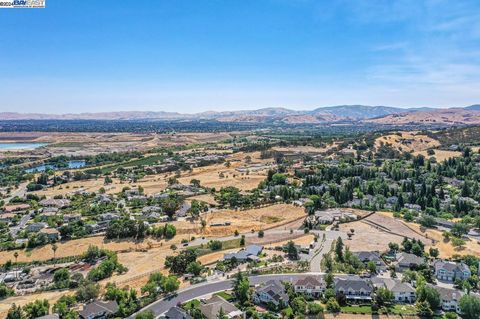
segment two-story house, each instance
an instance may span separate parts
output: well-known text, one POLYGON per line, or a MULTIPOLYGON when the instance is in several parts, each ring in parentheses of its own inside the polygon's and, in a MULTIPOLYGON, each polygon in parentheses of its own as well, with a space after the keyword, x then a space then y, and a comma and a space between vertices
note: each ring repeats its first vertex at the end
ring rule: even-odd
POLYGON ((453 282, 458 279, 465 280, 471 277, 471 273, 469 267, 465 264, 461 262, 459 263, 449 261, 437 260, 433 263, 435 274, 437 279, 442 281, 453 282))
POLYGON ((416 291, 414 287, 410 284, 397 279, 378 277, 374 277, 370 279, 375 288, 381 287, 385 288, 389 290, 393 293, 394 297, 394 301, 398 303, 411 303, 415 302, 416 298, 416 291))
POLYGON ((455 289, 451 288, 447 288, 435 285, 427 284, 431 287, 432 287, 437 290, 440 296, 441 302, 441 306, 442 310, 447 311, 454 311, 458 313, 462 312, 461 311, 459 306, 459 302, 461 298, 465 293, 462 291, 455 289))
POLYGON ((265 283, 257 287, 252 295, 252 299, 254 303, 259 304, 272 304, 278 307, 282 308, 287 305, 288 305, 289 299, 288 295, 285 291, 285 287, 280 281, 276 280, 270 280, 265 283))
POLYGON ((306 276, 295 281, 293 286, 296 293, 302 294, 318 298, 323 294, 326 289, 326 284, 321 276, 306 276))
POLYGON ((373 288, 370 282, 365 279, 361 278, 357 276, 349 276, 345 277, 336 277, 334 281, 335 283, 335 289, 337 296, 344 296, 347 300, 354 301, 372 301, 372 296, 373 288))

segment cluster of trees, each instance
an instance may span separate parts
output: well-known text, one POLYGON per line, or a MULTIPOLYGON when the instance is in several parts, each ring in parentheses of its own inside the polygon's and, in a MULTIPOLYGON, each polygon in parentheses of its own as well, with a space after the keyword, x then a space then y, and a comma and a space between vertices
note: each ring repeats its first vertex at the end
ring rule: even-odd
POLYGON ((30 235, 28 239, 27 246, 28 248, 32 248, 45 245, 51 242, 50 241, 50 240, 46 234, 42 233, 34 233, 30 235))
MULTIPOLYGON (((407 204, 419 205, 421 210, 434 217, 447 216, 463 217, 468 214, 475 215, 476 205, 470 199, 480 201, 480 186, 478 182, 480 175, 480 168, 476 165, 479 157, 471 152, 464 152, 464 157, 451 158, 441 163, 436 163, 431 160, 427 160, 421 155, 413 157, 409 154, 403 158, 398 157, 373 163, 375 165, 367 165, 352 158, 343 160, 340 164, 319 165, 314 170, 299 170, 295 172, 296 176, 303 179, 303 195, 318 195, 322 202, 316 206, 323 207, 343 205, 355 197, 361 199, 368 195, 373 196, 373 200, 363 200, 359 207, 374 209, 385 208, 389 197, 398 199, 393 203, 392 209, 396 211, 402 211, 407 204), (461 181, 461 186, 457 188, 453 187, 445 179, 454 178, 461 181), (441 202, 446 199, 449 194, 452 202, 448 203, 441 202)), ((428 219, 423 222, 431 226, 432 219, 428 219)))
MULTIPOLYGON (((344 245, 343 241, 340 236, 334 243, 332 253, 326 255, 324 259, 322 260, 323 266, 326 272, 342 272, 352 274, 357 274, 365 270, 365 266, 361 260, 355 255, 350 251, 349 247, 344 245)), ((374 273, 376 272, 375 265, 373 263, 373 267, 369 270, 374 273)))
POLYGON ((141 289, 142 293, 148 296, 153 298, 157 296, 162 293, 170 293, 176 291, 179 287, 180 283, 176 276, 171 275, 165 276, 159 272, 155 272, 150 275, 147 283, 141 289))
POLYGON ((157 238, 164 238, 169 239, 173 238, 176 234, 176 227, 172 224, 168 224, 168 223, 163 226, 161 225, 152 227, 148 230, 147 234, 153 236, 157 238))
POLYGON ((186 273, 187 269, 191 263, 196 262, 197 254, 195 250, 191 249, 187 249, 182 251, 177 255, 166 256, 165 265, 169 269, 171 273, 176 274, 182 274, 186 273))
POLYGON ((417 256, 423 256, 424 252, 424 244, 420 239, 416 240, 417 239, 411 239, 411 240, 405 237, 402 242, 401 244, 404 252, 409 253, 415 254, 417 256))
POLYGON ((88 272, 87 279, 95 282, 112 276, 114 272, 121 273, 128 271, 128 269, 119 262, 116 253, 108 251, 106 254, 106 259, 104 260, 97 266, 88 272))
POLYGON ((147 233, 147 227, 143 221, 137 220, 133 220, 127 217, 116 220, 111 220, 107 227, 105 236, 109 239, 132 238, 139 239, 144 238, 147 233))
POLYGON ((27 304, 23 307, 17 306, 14 303, 7 314, 7 319, 34 319, 48 314, 50 306, 48 300, 45 299, 41 300, 37 300, 33 302, 27 304))
POLYGON ((5 285, 5 283, 0 283, 0 300, 4 299, 10 296, 14 295, 14 290, 5 285))

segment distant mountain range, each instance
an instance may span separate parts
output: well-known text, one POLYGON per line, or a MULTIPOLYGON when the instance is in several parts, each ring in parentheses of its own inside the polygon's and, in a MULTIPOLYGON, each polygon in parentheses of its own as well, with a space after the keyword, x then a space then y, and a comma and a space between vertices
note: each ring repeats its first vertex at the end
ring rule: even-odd
POLYGON ((263 108, 255 110, 231 111, 225 111, 221 112, 211 111, 192 114, 185 114, 174 112, 135 111, 68 114, 51 114, 6 112, 0 113, 0 120, 131 120, 213 120, 228 122, 263 122, 300 124, 305 123, 315 124, 346 121, 361 121, 384 124, 430 123, 441 124, 480 124, 480 103, 466 107, 445 109, 435 108, 403 108, 384 106, 346 105, 321 107, 308 111, 299 111, 282 108, 263 108))

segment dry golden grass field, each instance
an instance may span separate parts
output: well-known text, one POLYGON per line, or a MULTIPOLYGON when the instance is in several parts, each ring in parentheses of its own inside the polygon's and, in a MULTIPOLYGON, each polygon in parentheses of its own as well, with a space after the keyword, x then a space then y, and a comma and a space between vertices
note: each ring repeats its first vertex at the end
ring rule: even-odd
MULTIPOLYGON (((199 168, 195 168, 190 172, 182 172, 178 182, 185 184, 189 184, 192 179, 196 179, 200 180, 203 186, 219 188, 229 186, 234 186, 242 190, 250 190, 258 186, 259 183, 265 179, 267 173, 267 169, 247 174, 239 172, 235 169, 251 165, 246 163, 245 158, 249 155, 256 164, 267 164, 271 162, 259 158, 260 152, 253 152, 251 153, 237 153, 230 156, 231 165, 228 169, 224 164, 217 164, 199 168), (223 173, 224 177, 220 177, 220 173, 223 173)), ((112 184, 104 185, 104 179, 102 178, 80 181, 71 182, 54 187, 47 188, 33 193, 40 195, 44 195, 48 197, 53 197, 57 195, 69 195, 81 190, 88 192, 98 192, 100 188, 104 188, 108 194, 113 194, 118 193, 126 186, 130 187, 143 186, 146 195, 152 195, 164 191, 168 184, 167 180, 175 174, 158 174, 146 176, 134 183, 123 181, 114 177, 112 184)), ((204 202, 215 204, 213 198, 205 197, 208 195, 204 195, 204 202)))
POLYGON ((378 149, 382 143, 386 145, 388 144, 392 147, 400 151, 407 152, 417 152, 422 151, 440 146, 440 142, 428 136, 424 135, 417 134, 416 132, 399 132, 399 135, 395 134, 391 134, 385 135, 380 137, 375 140, 375 145, 378 149))
POLYGON ((286 224, 305 216, 304 208, 286 204, 279 204, 260 208, 241 211, 227 210, 220 210, 209 213, 204 217, 207 223, 206 229, 202 229, 201 220, 193 221, 177 221, 172 223, 177 227, 177 233, 184 234, 202 234, 215 237, 232 235, 237 229, 240 233, 247 232, 253 229, 258 230, 277 227, 286 224), (224 222, 230 222, 230 226, 209 226, 212 224, 226 223, 224 222))
POLYGON ((407 223, 411 228, 415 229, 436 241, 434 247, 438 248, 440 253, 439 256, 442 258, 450 258, 455 255, 469 255, 480 256, 480 245, 477 241, 471 240, 466 240, 466 245, 462 248, 457 248, 452 245, 450 241, 446 241, 443 239, 442 232, 438 230, 432 229, 426 229, 417 224, 411 223, 407 223))
POLYGON ((437 161, 439 161, 440 162, 452 157, 458 157, 462 155, 462 153, 458 151, 454 151, 444 150, 434 149, 435 154, 433 155, 428 155, 427 151, 414 152, 413 154, 415 155, 419 155, 420 154, 426 157, 426 158, 435 157, 437 161))

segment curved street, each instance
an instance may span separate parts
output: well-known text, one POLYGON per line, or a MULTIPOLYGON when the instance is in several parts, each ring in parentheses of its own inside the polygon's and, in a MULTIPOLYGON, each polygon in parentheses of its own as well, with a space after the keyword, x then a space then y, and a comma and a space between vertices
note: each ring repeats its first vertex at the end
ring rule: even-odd
MULTIPOLYGON (((169 310, 170 308, 188 301, 194 299, 217 292, 227 290, 232 288, 233 278, 220 281, 203 283, 188 287, 179 291, 175 295, 158 300, 145 307, 136 313, 132 314, 129 318, 133 319, 140 312, 148 310, 153 311, 156 317, 157 317, 169 310)), ((292 282, 302 276, 309 275, 321 275, 325 273, 316 272, 314 273, 283 274, 280 274, 250 276, 249 278, 251 285, 257 285, 265 282, 269 280, 279 280, 292 282)))

